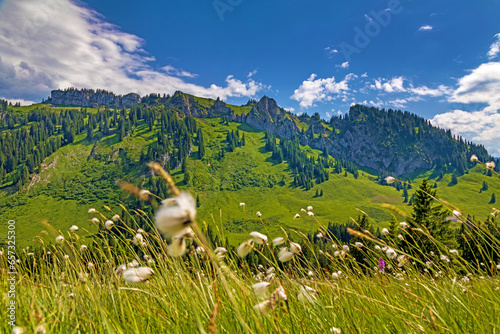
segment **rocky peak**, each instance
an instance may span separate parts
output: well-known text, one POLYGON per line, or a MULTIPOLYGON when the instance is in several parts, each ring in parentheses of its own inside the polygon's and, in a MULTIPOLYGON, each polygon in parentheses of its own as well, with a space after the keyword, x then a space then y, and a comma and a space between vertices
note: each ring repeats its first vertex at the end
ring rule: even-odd
POLYGON ((115 93, 104 90, 82 89, 69 88, 64 90, 55 90, 51 91, 51 97, 46 101, 54 105, 68 105, 84 107, 92 107, 107 106, 117 108, 124 107, 128 108, 137 104, 140 102, 140 96, 134 93, 130 93, 123 96, 113 94, 115 93))

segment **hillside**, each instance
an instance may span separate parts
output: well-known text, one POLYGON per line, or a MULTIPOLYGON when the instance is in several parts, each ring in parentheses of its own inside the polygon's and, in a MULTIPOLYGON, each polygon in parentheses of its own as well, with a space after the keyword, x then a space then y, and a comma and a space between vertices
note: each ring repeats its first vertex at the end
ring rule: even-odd
MULTIPOLYGON (((417 152, 424 158, 431 152, 443 151, 439 164, 400 177, 417 185, 423 177, 430 177, 437 187, 438 195, 468 213, 482 219, 491 213, 490 199, 493 193, 500 194, 500 185, 481 168, 474 167, 467 158, 474 153, 484 160, 488 156, 484 148, 455 139, 424 121, 416 123, 418 130, 404 129, 387 135, 390 122, 416 120, 416 116, 400 112, 386 112, 360 106, 352 107, 348 117, 332 119, 329 123, 307 116, 297 117, 278 107, 275 101, 266 97, 239 107, 228 105, 219 100, 202 99, 178 92, 173 97, 152 95, 141 98, 141 103, 127 109, 106 107, 94 108, 60 107, 43 104, 27 107, 5 106, 2 110, 0 141, 2 149, 0 175, 2 194, 0 201, 0 215, 30 228, 18 229, 17 239, 26 244, 45 227, 39 221, 45 217, 56 229, 64 230, 73 224, 87 229, 89 234, 96 232, 87 209, 94 207, 109 217, 104 205, 112 211, 123 215, 120 203, 152 213, 152 208, 121 191, 116 184, 116 180, 124 180, 147 189, 163 198, 167 193, 159 179, 152 177, 146 165, 147 161, 159 161, 171 171, 180 186, 198 195, 200 220, 220 227, 233 243, 241 241, 249 230, 256 229, 277 232, 281 227, 313 232, 317 227, 311 218, 292 219, 300 209, 312 205, 318 219, 324 222, 343 223, 358 214, 358 209, 368 213, 380 227, 387 225, 392 213, 381 207, 381 203, 390 203, 408 213, 413 189, 399 185, 385 185, 381 180, 385 173, 365 168, 335 151, 334 143, 339 147, 348 142, 346 138, 357 132, 365 133, 363 141, 375 136, 377 147, 385 147, 382 157, 417 152), (404 136, 404 130, 413 133, 396 149, 394 144, 404 136), (317 149, 319 141, 328 139, 333 143, 317 149), (457 185, 451 185, 452 173, 459 175, 457 185), (431 144, 427 138, 445 138, 431 144), (258 211, 262 212, 262 222, 254 215, 258 211), (481 191, 485 181, 489 189, 481 191), (366 124, 380 124, 374 128, 366 124), (412 143, 416 150, 408 149, 412 143), (323 133, 317 134, 320 125, 323 133)), ((374 154, 373 150, 359 148, 358 152, 374 154)))

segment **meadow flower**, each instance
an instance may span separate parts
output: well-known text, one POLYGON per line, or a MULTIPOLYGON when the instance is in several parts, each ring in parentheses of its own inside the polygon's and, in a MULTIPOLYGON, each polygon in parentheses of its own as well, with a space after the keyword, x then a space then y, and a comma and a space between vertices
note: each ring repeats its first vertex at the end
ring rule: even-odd
POLYGON ((283 244, 285 242, 285 238, 281 237, 280 237, 273 239, 273 241, 272 242, 274 246, 277 246, 283 244))
POLYGON ((201 254, 205 253, 205 249, 201 246, 197 246, 195 250, 196 254, 200 255, 201 254))
POLYGON ((272 304, 270 300, 266 300, 254 306, 254 308, 257 312, 258 311, 264 315, 265 315, 269 314, 272 310, 272 304))
POLYGON ((256 244, 263 245, 261 244, 267 243, 267 236, 258 232, 254 232, 256 231, 252 232, 251 231, 250 235, 253 239, 256 244))
POLYGON ((122 274, 123 279, 128 282, 132 283, 136 283, 143 282, 147 280, 153 275, 154 275, 154 272, 151 268, 147 267, 140 267, 138 268, 134 268, 126 269, 122 274))
POLYGON ((68 229, 72 232, 75 232, 79 230, 78 226, 74 225, 73 225, 68 229))
POLYGON ((405 222, 400 222, 400 227, 403 228, 407 228, 410 226, 405 222))
POLYGON ((333 249, 337 249, 338 247, 338 245, 334 243, 332 243, 332 247, 333 249))
POLYGON ((473 154, 470 159, 471 162, 479 162, 479 161, 478 157, 474 154, 473 154))
POLYGON ((73 299, 74 299, 74 293, 71 293, 67 296, 69 297, 73 299))
POLYGON ((397 239, 403 240, 404 240, 404 239, 403 235, 399 234, 397 237, 399 238, 397 239))
POLYGON ((396 180, 394 177, 390 176, 389 176, 385 178, 385 180, 387 184, 391 184, 395 182, 396 180))
POLYGON ((311 211, 309 211, 307 212, 308 216, 314 216, 314 213, 311 211))
POLYGON ((500 270, 500 264, 497 264, 496 268, 499 270, 500 270))
POLYGON ((139 267, 139 263, 138 261, 134 259, 133 261, 127 264, 127 268, 135 268, 139 267))
POLYGON ((379 250, 380 252, 381 248, 379 245, 375 245, 374 249, 375 247, 375 250, 379 250))
POLYGON ((306 213, 307 211, 303 208, 301 208, 301 212, 306 213))
POLYGON ((245 207, 246 204, 243 202, 242 202, 238 204, 242 207, 245 207))
POLYGON ((462 215, 458 210, 453 210, 452 214, 456 217, 458 218, 459 217, 462 215))
POLYGON ((333 274, 332 272, 332 278, 335 279, 340 279, 340 274, 338 272, 334 272, 333 274))
POLYGON ((137 231, 137 233, 141 234, 146 233, 142 228, 139 228, 137 231))
POLYGON ((181 192, 178 196, 168 201, 163 201, 161 206, 157 212, 155 218, 156 226, 162 233, 168 237, 170 237, 179 233, 187 226, 194 221, 196 213, 196 205, 192 196, 186 192, 181 192))
POLYGON ((316 236, 318 238, 323 238, 323 233, 319 232, 316 236))
POLYGON ((270 283, 266 282, 260 282, 253 285, 252 284, 252 288, 257 298, 263 298, 265 295, 269 286, 270 286, 270 283))
POLYGON ((334 327, 333 326, 330 330, 331 333, 336 334, 341 334, 341 329, 334 327))
POLYGON ((60 235, 56 237, 55 240, 56 243, 61 244, 63 243, 65 239, 64 238, 62 235, 60 235))
POLYGON ((137 233, 133 238, 132 240, 134 244, 134 245, 138 246, 136 245, 143 245, 144 243, 144 239, 142 235, 143 234, 137 233))
POLYGON ((308 206, 307 209, 309 211, 313 211, 313 207, 312 206, 308 206))
POLYGON ((186 228, 178 234, 173 237, 172 242, 167 248, 167 250, 168 254, 174 257, 183 256, 186 251, 186 239, 189 238, 193 238, 194 234, 191 228, 186 228))
POLYGON ((294 253, 289 251, 288 248, 285 247, 281 249, 282 250, 278 253, 278 257, 279 261, 284 262, 286 262, 292 259, 295 255, 294 253))
POLYGON ((342 248, 344 252, 349 252, 350 250, 349 246, 347 245, 343 245, 342 248))
POLYGON ((290 242, 290 252, 297 254, 301 252, 301 247, 298 243, 290 242))
POLYGON ((215 254, 226 254, 228 252, 226 248, 222 247, 217 247, 214 251, 215 254))
POLYGON ((314 275, 313 271, 309 270, 307 274, 309 277, 313 277, 314 275))
POLYGON ((398 263, 398 267, 402 267, 406 264, 407 260, 407 259, 405 255, 401 255, 397 257, 398 263))
POLYGON ((255 214, 259 217, 263 216, 262 215, 260 211, 255 214))
POLYGON ((355 242, 355 247, 359 248, 363 247, 363 243, 359 242, 355 242))
POLYGON ((81 251, 83 251, 87 249, 87 246, 85 245, 81 245, 80 248, 81 251))
POLYGON ((123 264, 119 266, 115 269, 114 273, 116 277, 117 276, 118 276, 122 274, 127 268, 127 266, 123 264))
POLYGON ((117 214, 116 214, 112 216, 112 220, 116 221, 120 219, 120 216, 117 214))
POLYGON ((95 213, 96 211, 96 209, 94 208, 89 208, 88 211, 88 213, 95 213))
POLYGON ((94 264, 92 262, 88 262, 87 264, 87 268, 90 270, 94 269, 94 264))
POLYGON ((388 229, 387 228, 383 228, 381 231, 382 234, 384 235, 388 235, 390 233, 388 229))
POLYGON ((253 239, 249 239, 238 246, 237 251, 238 256, 242 258, 246 257, 253 247, 254 241, 253 239))
POLYGON ((99 223, 99 219, 95 217, 90 220, 95 223, 99 223))
POLYGON ((114 226, 114 225, 113 221, 109 220, 108 219, 105 223, 105 228, 109 230, 114 226))
POLYGON ((487 162, 485 163, 485 167, 489 169, 494 169, 495 167, 495 162, 491 161, 492 162, 487 162))
POLYGON ((26 329, 22 327, 16 326, 12 328, 12 334, 21 334, 26 333, 26 329))
MULTIPOLYGON (((66 260, 69 260, 70 256, 69 258, 69 255, 66 254, 62 257, 66 260)), ((51 252, 47 252, 49 253, 51 252)), ((47 254, 49 255, 51 254, 47 254)))
POLYGON ((457 255, 458 257, 459 253, 458 250, 454 249, 452 249, 448 251, 450 252, 448 253, 455 255, 457 255))
POLYGON ((447 262, 450 262, 449 258, 445 255, 443 253, 440 257, 440 260, 447 262))
POLYGON ((36 329, 36 334, 44 334, 46 333, 45 328, 43 325, 38 325, 36 329))
POLYGON ((294 219, 299 219, 300 218, 300 214, 296 213, 298 214, 295 214, 294 219))
POLYGON ((34 253, 28 253, 25 255, 30 256, 34 256, 34 253))
POLYGON ((395 259, 397 256, 397 254, 394 249, 390 248, 387 248, 386 253, 387 257, 390 259, 395 259))
POLYGON ((150 195, 151 195, 151 192, 145 189, 141 189, 139 193, 139 198, 141 198, 141 199, 146 201, 148 200, 150 195))
POLYGON ((383 273, 384 271, 385 273, 385 261, 381 258, 383 257, 379 257, 378 263, 378 267, 379 271, 383 273))
POLYGON ((303 303, 310 302, 308 303, 313 303, 315 302, 317 298, 317 297, 314 295, 318 293, 317 291, 308 286, 302 285, 298 294, 298 300, 302 302, 303 303))

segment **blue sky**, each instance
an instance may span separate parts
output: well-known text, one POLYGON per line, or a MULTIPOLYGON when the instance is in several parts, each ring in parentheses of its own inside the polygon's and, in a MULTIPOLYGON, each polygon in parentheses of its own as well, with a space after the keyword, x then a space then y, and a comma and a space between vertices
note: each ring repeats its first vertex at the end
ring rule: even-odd
POLYGON ((485 144, 492 154, 500 157, 500 20, 500 1, 419 1, 401 0, 339 1, 259 0, 137 1, 2 0, 0 8, 0 97, 25 103, 37 102, 50 94, 50 90, 70 86, 107 89, 122 94, 132 91, 144 94, 149 92, 172 93, 176 90, 213 98, 219 96, 230 103, 243 104, 249 99, 268 95, 293 112, 319 113, 324 118, 347 112, 351 103, 362 103, 379 107, 409 110, 431 120, 436 125, 448 128, 470 140, 485 144))

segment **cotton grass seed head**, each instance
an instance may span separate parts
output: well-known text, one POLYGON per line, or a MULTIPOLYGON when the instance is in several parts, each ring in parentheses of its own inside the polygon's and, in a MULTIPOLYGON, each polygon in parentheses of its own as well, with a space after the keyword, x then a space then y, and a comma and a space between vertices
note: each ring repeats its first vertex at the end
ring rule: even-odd
POLYGON ((310 217, 314 216, 314 213, 312 211, 308 211, 307 213, 309 217, 310 215, 310 217))
POLYGON ((388 235, 390 233, 388 229, 387 228, 383 228, 381 231, 382 234, 384 235, 388 235))
POLYGON ((298 214, 295 214, 294 219, 299 219, 300 218, 300 214, 296 213, 298 214))
POLYGON ((95 213, 96 211, 96 209, 94 208, 89 208, 88 211, 88 213, 95 213))
POLYGON ((307 209, 309 211, 313 211, 313 207, 312 206, 308 206, 307 209))
POLYGON ((391 259, 395 259, 397 256, 397 254, 395 250, 391 248, 387 248, 387 250, 385 251, 388 258, 391 259))
POLYGON ((55 238, 55 242, 58 244, 62 244, 63 243, 65 239, 64 236, 60 235, 55 238))
POLYGON ((290 242, 290 249, 289 247, 290 252, 294 253, 295 254, 299 254, 302 250, 301 251, 301 246, 297 243, 294 242, 290 242))
POLYGON ((124 280, 130 283, 138 283, 143 282, 149 279, 154 273, 153 269, 152 269, 148 267, 140 267, 138 268, 130 268, 123 271, 122 276, 124 280))
POLYGON ((474 154, 473 154, 470 159, 471 162, 479 162, 479 161, 478 157, 474 154))
POLYGON ((72 232, 75 232, 79 230, 78 226, 74 225, 73 225, 68 229, 72 232))
POLYGON ((155 216, 155 222, 158 230, 168 237, 171 237, 180 233, 186 227, 190 225, 194 221, 196 213, 196 205, 192 195, 186 192, 181 192, 177 197, 163 201, 161 206, 155 216))
POLYGON ((298 294, 298 300, 303 303, 314 303, 317 299, 316 295, 318 292, 312 288, 308 286, 302 285, 298 294))
POLYGON ((263 216, 262 215, 260 211, 255 214, 259 217, 263 216))
POLYGON ((266 235, 253 231, 255 232, 251 232, 250 235, 253 239, 255 243, 261 245, 268 242, 267 241, 268 239, 266 235))
POLYGON ((120 218, 121 217, 117 214, 116 214, 112 216, 112 220, 115 221, 119 220, 120 218))
POLYGON ((274 246, 277 246, 283 244, 285 242, 285 238, 281 237, 280 237, 273 239, 273 241, 272 242, 274 246))
POLYGON ((105 228, 109 230, 114 226, 114 222, 110 220, 107 220, 105 223, 105 228))
POLYGON ((385 178, 385 180, 387 184, 391 184, 395 182, 396 180, 394 177, 390 176, 389 176, 385 178))
POLYGON ((295 255, 294 253, 289 251, 287 247, 283 247, 279 253, 278 256, 279 261, 284 262, 290 261, 295 255))
POLYGON ((268 288, 270 285, 270 283, 268 282, 260 282, 253 285, 252 284, 252 288, 257 298, 264 298, 268 288))
POLYGON ((495 162, 491 161, 492 162, 487 162, 485 163, 485 167, 489 169, 494 169, 495 167, 495 162))
POLYGON ((249 239, 238 246, 237 251, 238 256, 242 258, 246 257, 250 252, 253 248, 254 241, 253 239, 249 239))
POLYGON ((189 227, 184 229, 178 234, 173 237, 172 242, 167 248, 167 251, 170 256, 177 257, 184 255, 186 251, 186 239, 195 237, 194 236, 193 231, 189 227))

